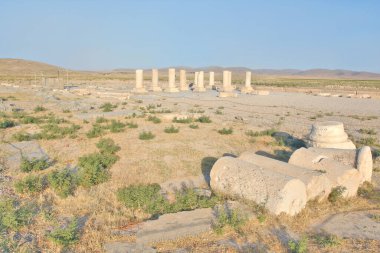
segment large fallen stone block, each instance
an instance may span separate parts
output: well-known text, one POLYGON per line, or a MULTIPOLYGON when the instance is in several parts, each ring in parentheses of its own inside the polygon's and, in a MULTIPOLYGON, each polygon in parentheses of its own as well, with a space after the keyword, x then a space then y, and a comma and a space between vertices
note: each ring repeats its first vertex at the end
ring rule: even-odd
POLYGON ((204 208, 202 209, 198 209, 191 211, 186 211, 177 213, 167 214, 162 215, 156 220, 150 220, 143 223, 141 228, 138 232, 136 236, 136 242, 139 244, 147 244, 155 242, 171 240, 177 239, 181 237, 188 236, 193 236, 198 234, 204 232, 211 230, 214 215, 212 208, 204 208))
POLYGON ((328 121, 324 122, 319 122, 312 125, 312 128, 307 140, 306 143, 308 147, 332 148, 345 149, 356 149, 355 145, 348 139, 348 135, 345 133, 343 123, 334 121, 328 121))
POLYGON ((210 175, 211 179, 210 183, 211 187, 214 191, 227 196, 250 200, 263 205, 272 213, 276 214, 285 213, 290 215, 294 215, 298 213, 305 207, 307 199, 305 184, 300 180, 291 176, 279 173, 275 171, 267 170, 260 166, 238 159, 230 157, 222 157, 213 165, 210 175))
POLYGON ((0 145, 0 156, 2 159, 4 164, 0 164, 0 166, 3 166, 8 169, 14 170, 19 168, 23 157, 29 160, 34 159, 45 159, 45 160, 49 159, 48 155, 44 151, 39 145, 37 141, 21 141, 23 142, 8 143, 0 145))
POLYGON ((354 167, 361 173, 363 177, 363 181, 371 182, 373 167, 373 161, 372 157, 371 148, 367 146, 365 146, 357 150, 336 149, 320 148, 314 148, 312 147, 307 150, 309 150, 337 161, 349 166, 354 167))
POLYGON ((305 184, 306 188, 307 200, 315 199, 322 200, 328 197, 328 196, 331 191, 332 185, 330 181, 325 174, 317 171, 308 170, 301 167, 290 164, 280 161, 256 154, 252 151, 246 151, 241 154, 238 158, 245 161, 252 163, 261 167, 265 169, 287 175, 296 178, 300 180, 305 184))
POLYGON ((327 177, 331 182, 334 187, 338 186, 342 186, 346 188, 343 194, 344 197, 348 197, 355 196, 358 188, 362 181, 362 175, 358 170, 351 166, 345 165, 328 157, 311 151, 305 148, 300 148, 293 153, 289 160, 289 164, 297 165, 306 169, 318 171, 325 173, 327 177))

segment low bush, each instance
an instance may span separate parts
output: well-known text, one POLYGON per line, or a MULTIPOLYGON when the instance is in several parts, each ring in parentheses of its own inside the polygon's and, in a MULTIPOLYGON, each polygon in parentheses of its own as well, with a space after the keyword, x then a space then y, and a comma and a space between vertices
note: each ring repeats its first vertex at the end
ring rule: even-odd
POLYGON ((86 136, 89 138, 94 138, 104 135, 105 131, 103 127, 102 126, 98 124, 94 124, 92 129, 86 133, 86 136))
POLYGON ((52 172, 48 175, 48 181, 50 186, 54 191, 56 194, 62 198, 65 198, 69 196, 69 195, 73 195, 76 188, 77 182, 77 177, 67 168, 64 169, 60 171, 56 170, 52 172))
POLYGON ((233 129, 231 128, 225 129, 227 128, 223 128, 223 129, 218 130, 218 133, 224 135, 228 135, 233 133, 233 129))
POLYGON ((96 119, 96 123, 99 124, 108 122, 109 120, 103 117, 97 117, 96 119))
POLYGON ((103 104, 98 108, 102 109, 103 112, 109 112, 113 111, 113 109, 117 108, 117 105, 114 105, 108 102, 103 104))
POLYGON ((34 109, 34 112, 40 112, 48 110, 44 107, 39 105, 40 106, 36 106, 34 109))
POLYGON ((290 240, 288 243, 289 248, 291 252, 292 253, 305 253, 307 252, 308 242, 308 238, 305 236, 298 241, 290 240))
POLYGON ((33 136, 31 134, 24 132, 19 132, 17 133, 16 133, 12 135, 12 139, 16 140, 17 141, 29 141, 33 139, 33 136))
POLYGON ((139 134, 139 139, 142 140, 150 140, 156 137, 155 136, 155 135, 149 131, 148 132, 144 131, 143 132, 139 134))
POLYGON ((328 197, 328 200, 332 203, 334 203, 343 198, 343 194, 346 190, 346 187, 342 186, 338 186, 334 188, 333 188, 328 197))
POLYGON ((126 126, 127 125, 119 121, 113 120, 112 120, 110 125, 107 126, 107 127, 112 133, 116 133, 123 132, 126 126))
POLYGON ((26 116, 20 119, 20 121, 21 124, 38 124, 43 122, 44 121, 40 118, 32 116, 26 116))
POLYGON ((103 153, 114 154, 120 150, 120 146, 116 145, 114 141, 110 138, 103 138, 105 139, 100 139, 98 143, 96 145, 100 152, 103 153))
POLYGON ((273 136, 276 131, 275 129, 267 129, 269 130, 259 131, 254 131, 250 130, 246 132, 246 136, 247 135, 251 137, 268 136, 273 136))
POLYGON ((133 122, 129 122, 126 124, 128 127, 129 128, 138 128, 138 124, 137 124, 133 122))
POLYGON ((333 247, 341 244, 341 239, 339 238, 335 235, 329 235, 325 234, 327 235, 317 235, 314 237, 316 242, 321 246, 324 247, 333 247))
POLYGON ((199 126, 196 124, 191 124, 188 126, 192 129, 199 129, 199 126))
POLYGON ((81 128, 79 125, 72 124, 71 126, 67 127, 61 127, 56 123, 52 123, 50 124, 44 125, 41 132, 33 136, 33 139, 44 139, 48 140, 55 139, 61 139, 66 137, 67 136, 72 137, 70 138, 75 138, 76 136, 77 131, 81 128))
POLYGON ((207 116, 201 116, 195 120, 198 122, 203 123, 211 123, 212 122, 210 118, 207 116))
POLYGON ((150 121, 154 123, 155 124, 157 124, 161 123, 161 119, 155 116, 149 116, 148 119, 148 121, 150 121))
POLYGON ((29 175, 22 179, 17 181, 14 186, 16 191, 17 192, 23 194, 33 194, 43 192, 46 187, 46 180, 43 176, 33 175, 29 175))
POLYGON ((185 124, 190 123, 194 120, 193 119, 189 117, 187 118, 180 118, 174 117, 172 121, 174 123, 183 123, 185 124))
POLYGON ((233 210, 229 213, 224 210, 224 209, 219 212, 217 216, 217 220, 213 226, 214 231, 218 234, 222 234, 224 230, 224 228, 228 226, 232 228, 236 231, 239 231, 241 227, 245 223, 247 219, 246 219, 242 217, 241 216, 237 210, 233 210))
POLYGON ((78 221, 75 217, 65 228, 60 228, 56 229, 49 234, 48 233, 48 238, 54 242, 64 247, 67 247, 76 243, 79 241, 79 235, 80 237, 78 226, 78 221))
POLYGON ((23 204, 24 203, 19 203, 12 199, 7 199, 3 200, 0 200, 0 231, 9 229, 15 231, 19 230, 22 227, 30 223, 33 217, 36 212, 36 206, 31 203, 23 204))
POLYGON ((179 128, 177 128, 172 125, 172 126, 168 127, 167 126, 164 130, 165 133, 178 133, 179 132, 179 128))
POLYGON ((0 124, 0 129, 10 128, 16 126, 16 123, 14 121, 6 119, 6 120, 1 121, 0 124))
POLYGON ((45 159, 44 158, 38 159, 34 158, 30 159, 23 157, 21 161, 20 168, 21 171, 24 172, 38 171, 43 170, 49 167, 50 166, 49 162, 45 159))

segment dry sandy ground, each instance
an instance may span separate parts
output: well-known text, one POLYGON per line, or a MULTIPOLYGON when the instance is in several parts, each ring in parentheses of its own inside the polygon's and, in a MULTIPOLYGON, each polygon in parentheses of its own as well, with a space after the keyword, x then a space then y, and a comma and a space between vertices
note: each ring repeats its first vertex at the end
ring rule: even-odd
MULTIPOLYGON (((62 200, 48 190, 38 198, 51 198, 56 217, 70 217, 74 215, 88 218, 80 241, 75 248, 77 252, 101 252, 103 242, 120 239, 133 241, 133 238, 121 238, 111 235, 110 231, 114 228, 128 224, 133 215, 116 200, 115 193, 118 188, 132 184, 141 183, 164 182, 170 179, 201 175, 210 169, 209 162, 227 153, 237 155, 247 150, 261 151, 279 159, 286 160, 286 156, 280 155, 292 152, 292 148, 280 144, 273 138, 268 136, 253 138, 246 135, 249 130, 257 131, 273 128, 301 139, 307 134, 312 123, 318 121, 335 120, 344 122, 347 132, 356 139, 369 137, 358 132, 361 129, 373 129, 377 131, 377 144, 380 139, 380 99, 366 99, 321 97, 299 93, 274 92, 268 96, 240 95, 236 98, 217 98, 214 90, 203 93, 182 92, 173 94, 163 93, 151 93, 133 96, 123 104, 120 100, 81 96, 59 91, 6 88, 0 87, 0 97, 15 96, 2 104, 3 109, 22 108, 29 112, 37 105, 42 105, 49 110, 40 114, 52 112, 82 126, 76 139, 43 140, 39 141, 48 154, 58 161, 53 168, 62 168, 68 164, 75 165, 79 157, 97 150, 95 144, 100 138, 88 139, 85 134, 99 115, 125 122, 135 122, 140 126, 135 129, 127 129, 121 133, 108 133, 104 135, 113 139, 122 148, 118 153, 120 160, 111 168, 112 180, 88 190, 79 188, 74 195, 62 200), (172 113, 155 113, 163 121, 159 124, 155 124, 143 118, 124 119, 133 112, 141 112, 141 106, 158 105, 155 110, 170 109, 172 113), (176 114, 197 115, 208 115, 213 122, 208 124, 197 123, 200 129, 192 129, 186 124, 172 123, 170 118, 176 114), (103 113, 98 107, 105 102, 117 103, 118 107, 111 113, 103 113), (152 132, 157 137, 148 141, 139 140, 138 136, 143 130, 152 132), (166 134, 163 129, 173 124, 181 129, 178 134, 166 134), (233 127, 233 135, 221 135, 216 130, 233 127), (89 124, 83 122, 83 115, 88 115, 89 124), (63 113, 62 109, 70 108, 70 113, 63 113)), ((287 246, 281 241, 284 231, 300 236, 307 233, 310 225, 333 213, 350 210, 380 208, 379 203, 362 198, 355 198, 349 201, 344 201, 335 206, 328 202, 319 204, 312 203, 300 214, 293 218, 285 216, 276 217, 268 216, 265 222, 261 223, 256 219, 249 222, 240 234, 232 230, 218 236, 212 232, 194 238, 156 245, 158 250, 164 252, 171 252, 176 248, 188 248, 195 252, 236 252, 219 241, 233 240, 241 244, 248 243, 258 243, 272 252, 287 252, 287 246)), ((323 248, 313 241, 309 244, 310 252, 375 252, 380 246, 378 241, 344 239, 342 244, 336 248, 323 248)), ((11 135, 22 130, 31 132, 38 131, 37 125, 23 125, 1 131, 4 141, 12 141, 11 135)), ((42 238, 46 227, 52 224, 41 219, 32 229, 42 238)), ((43 249, 54 251, 56 246, 42 239, 38 242, 43 249)), ((375 186, 380 174, 375 173, 375 186)), ((17 179, 23 175, 11 175, 17 179)), ((44 174, 54 169, 50 168, 44 174)))

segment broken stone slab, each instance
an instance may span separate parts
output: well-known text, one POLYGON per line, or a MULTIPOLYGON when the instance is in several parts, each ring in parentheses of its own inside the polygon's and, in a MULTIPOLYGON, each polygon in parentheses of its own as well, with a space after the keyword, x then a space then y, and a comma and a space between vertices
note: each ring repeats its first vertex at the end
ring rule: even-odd
POLYGON ((104 245, 105 252, 108 253, 140 253, 144 252, 149 253, 153 253, 157 252, 156 250, 150 247, 145 245, 127 242, 109 242, 104 245))
POLYGON ((307 200, 315 199, 320 200, 326 199, 331 191, 332 185, 330 181, 325 174, 317 171, 307 170, 301 167, 263 156, 255 154, 253 151, 246 151, 241 154, 238 158, 239 159, 252 163, 261 167, 266 170, 275 172, 290 176, 296 178, 300 180, 305 184, 306 188, 307 200))
POLYGON ((326 148, 316 148, 312 147, 307 150, 311 151, 327 157, 340 162, 348 166, 354 167, 359 170, 363 177, 363 181, 371 182, 373 167, 373 162, 371 150, 370 146, 364 146, 357 150, 336 149, 326 148))
POLYGON ((207 190, 208 186, 208 184, 203 175, 198 175, 200 176, 191 176, 183 178, 172 179, 164 182, 165 183, 160 184, 161 188, 161 193, 166 196, 166 198, 170 200, 174 200, 175 198, 176 193, 181 192, 183 192, 189 189, 192 189, 199 195, 211 197, 211 191, 207 190))
POLYGON ((231 157, 221 157, 213 166, 210 175, 211 179, 210 184, 212 189, 216 192, 231 197, 235 197, 252 201, 265 206, 271 213, 278 214, 283 212, 290 215, 294 215, 298 213, 305 207, 307 199, 305 184, 300 180, 294 177, 276 172, 276 171, 267 170, 261 166, 231 157))
POLYGON ((314 226, 313 229, 318 233, 323 233, 332 234, 342 238, 365 239, 380 240, 380 223, 374 218, 380 216, 379 211, 357 211, 359 212, 340 213, 328 218, 321 223, 314 226))
POLYGON ((156 220, 150 220, 143 223, 141 228, 138 232, 136 236, 136 242, 139 244, 148 244, 156 242, 163 241, 174 240, 178 238, 188 236, 192 236, 211 230, 214 215, 212 208, 203 208, 194 210, 162 215, 156 220))
POLYGON ((48 160, 49 156, 45 152, 40 146, 37 141, 21 141, 23 142, 8 143, 0 145, 0 155, 4 163, 4 167, 11 170, 15 170, 19 169, 23 157, 29 160, 34 159, 43 159, 48 160))
POLYGON ((342 122, 332 121, 327 121, 323 122, 318 122, 312 125, 311 131, 307 138, 306 143, 307 147, 333 148, 344 149, 356 149, 356 148, 352 141, 348 139, 348 135, 345 132, 344 127, 342 122))
POLYGON ((328 157, 311 151, 305 148, 300 148, 293 153, 288 162, 291 164, 305 168, 305 169, 323 172, 330 181, 333 187, 342 186, 347 189, 343 192, 343 197, 348 197, 355 196, 357 192, 358 188, 362 181, 362 176, 360 172, 355 168, 351 166, 345 165, 328 157))

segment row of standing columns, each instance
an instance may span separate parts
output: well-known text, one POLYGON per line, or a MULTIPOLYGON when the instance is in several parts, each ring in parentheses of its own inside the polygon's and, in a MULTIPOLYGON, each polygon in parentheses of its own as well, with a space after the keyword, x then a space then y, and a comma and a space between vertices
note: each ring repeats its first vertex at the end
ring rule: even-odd
MULTIPOLYGON (((173 92, 186 91, 190 89, 187 83, 186 70, 180 70, 179 77, 179 88, 177 88, 175 83, 176 77, 176 72, 174 68, 170 68, 168 71, 168 87, 164 90, 167 92, 173 92)), ((223 73, 223 79, 222 92, 233 92, 235 88, 232 85, 232 75, 231 71, 224 70, 223 73)), ((199 92, 203 92, 207 90, 204 84, 204 71, 195 72, 194 84, 194 91, 199 92)), ((135 88, 131 91, 138 93, 143 93, 148 92, 144 86, 143 81, 143 70, 139 68, 136 72, 136 83, 135 88)), ((158 69, 152 69, 152 82, 151 91, 158 92, 163 90, 158 84, 158 69)), ((245 93, 248 93, 254 90, 251 88, 251 72, 247 70, 245 85, 241 91, 245 93)), ((215 76, 214 72, 209 72, 209 79, 208 88, 212 88, 215 84, 215 76)))

